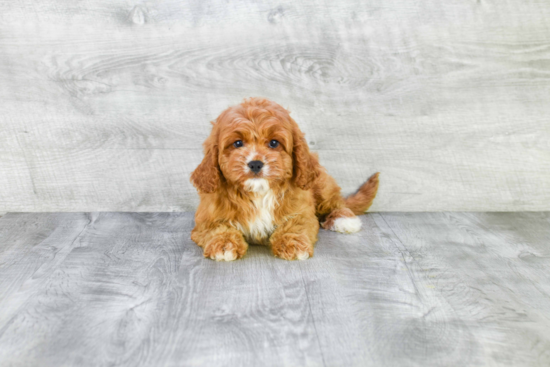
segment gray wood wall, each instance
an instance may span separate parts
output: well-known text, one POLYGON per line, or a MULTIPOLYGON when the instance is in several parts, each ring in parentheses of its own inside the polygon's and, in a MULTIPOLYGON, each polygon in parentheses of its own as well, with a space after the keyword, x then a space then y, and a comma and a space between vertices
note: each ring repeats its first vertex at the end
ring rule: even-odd
POLYGON ((550 210, 550 2, 546 0, 458 0, 232 1, 178 0, 151 2, 108 0, 0 1, 0 211, 167 211, 194 210, 199 200, 187 177, 201 159, 201 144, 209 131, 209 123, 221 110, 250 96, 265 96, 289 108, 326 166, 348 193, 375 171, 381 171, 381 187, 372 211, 489 210, 493 211, 550 210))

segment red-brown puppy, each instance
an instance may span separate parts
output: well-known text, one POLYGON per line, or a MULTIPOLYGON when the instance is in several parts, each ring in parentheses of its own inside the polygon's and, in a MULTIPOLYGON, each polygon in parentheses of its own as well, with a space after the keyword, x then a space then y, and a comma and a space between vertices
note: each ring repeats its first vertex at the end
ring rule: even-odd
POLYGON ((378 173, 374 174, 356 193, 346 198, 341 196, 339 187, 335 181, 318 162, 318 156, 310 152, 303 134, 286 109, 266 99, 250 98, 239 105, 228 108, 214 122, 211 134, 204 143, 204 159, 192 174, 190 179, 200 194, 200 204, 195 216, 196 225, 191 234, 191 239, 204 249, 204 256, 219 261, 231 261, 244 256, 249 244, 269 245, 275 256, 288 260, 303 260, 313 255, 313 246, 317 239, 320 220, 323 228, 344 233, 358 232, 362 222, 355 216, 364 213, 370 206, 378 189, 378 173))

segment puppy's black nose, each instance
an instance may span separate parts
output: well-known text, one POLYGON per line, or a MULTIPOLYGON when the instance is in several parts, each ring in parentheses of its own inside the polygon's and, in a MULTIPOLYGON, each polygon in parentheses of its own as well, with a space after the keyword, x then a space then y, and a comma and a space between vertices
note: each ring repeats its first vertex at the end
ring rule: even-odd
POLYGON ((264 165, 263 162, 259 161, 260 160, 256 160, 248 163, 249 168, 255 173, 258 173, 264 165))

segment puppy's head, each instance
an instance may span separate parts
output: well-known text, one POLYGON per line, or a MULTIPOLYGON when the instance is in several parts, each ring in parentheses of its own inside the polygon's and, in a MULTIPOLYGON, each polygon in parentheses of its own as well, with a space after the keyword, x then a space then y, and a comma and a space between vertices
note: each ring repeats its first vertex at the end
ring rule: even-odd
POLYGON ((223 182, 249 192, 263 192, 275 185, 280 185, 287 181, 305 190, 309 189, 318 174, 318 161, 316 156, 311 154, 301 131, 286 109, 275 103, 264 99, 250 98, 239 105, 228 108, 216 119, 210 135, 204 143, 205 158, 191 176, 191 180, 198 190, 205 193, 211 193, 217 190, 223 182))

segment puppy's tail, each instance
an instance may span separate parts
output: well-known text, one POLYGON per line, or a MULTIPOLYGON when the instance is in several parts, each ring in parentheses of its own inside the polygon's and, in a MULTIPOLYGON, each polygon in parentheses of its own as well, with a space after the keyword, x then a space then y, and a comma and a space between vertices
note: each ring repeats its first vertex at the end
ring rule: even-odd
POLYGON ((345 203, 348 208, 352 210, 354 214, 359 215, 364 214, 368 209, 371 205, 377 193, 379 182, 379 171, 370 177, 357 191, 356 193, 352 194, 345 198, 345 203))

